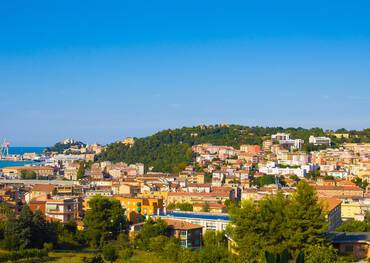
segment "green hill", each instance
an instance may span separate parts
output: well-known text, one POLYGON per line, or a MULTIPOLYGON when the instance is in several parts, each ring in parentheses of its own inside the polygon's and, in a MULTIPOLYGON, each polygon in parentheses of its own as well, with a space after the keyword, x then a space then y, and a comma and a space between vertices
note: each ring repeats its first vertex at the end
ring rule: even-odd
MULTIPOLYGON (((250 127, 238 125, 232 125, 226 126, 218 125, 187 127, 170 130, 165 130, 144 138, 135 138, 135 144, 131 147, 125 145, 119 142, 110 144, 104 152, 97 156, 97 161, 111 161, 116 162, 123 161, 127 163, 144 163, 146 168, 153 167, 153 171, 170 172, 178 172, 191 162, 192 156, 191 146, 202 143, 210 143, 214 145, 223 145, 232 146, 237 148, 242 144, 262 144, 263 139, 268 139, 273 134, 279 132, 285 132, 290 133, 292 138, 299 138, 308 142, 309 135, 322 136, 326 134, 324 130, 320 128, 310 128, 312 129, 296 128, 268 127, 250 127)), ((332 138, 334 146, 344 142, 370 142, 370 129, 362 131, 350 131, 352 136, 349 140, 332 138)))

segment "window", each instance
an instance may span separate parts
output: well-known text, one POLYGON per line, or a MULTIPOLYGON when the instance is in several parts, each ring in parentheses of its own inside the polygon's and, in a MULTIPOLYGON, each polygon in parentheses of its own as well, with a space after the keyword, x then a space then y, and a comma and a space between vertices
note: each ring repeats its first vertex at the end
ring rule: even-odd
POLYGON ((187 241, 185 240, 181 240, 180 243, 181 246, 183 247, 187 247, 187 241))
POLYGON ((206 225, 206 229, 209 230, 216 230, 216 224, 212 222, 207 222, 206 225))
POLYGON ((181 231, 180 234, 182 237, 187 236, 187 231, 181 231))

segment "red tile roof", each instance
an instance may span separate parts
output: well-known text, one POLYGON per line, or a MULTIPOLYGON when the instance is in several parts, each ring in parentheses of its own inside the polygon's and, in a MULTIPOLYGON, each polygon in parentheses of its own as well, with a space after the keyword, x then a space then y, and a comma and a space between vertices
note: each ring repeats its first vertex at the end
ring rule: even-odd
POLYGON ((32 191, 43 192, 52 192, 55 188, 55 186, 50 184, 36 184, 32 187, 32 191))
POLYGON ((200 225, 195 224, 184 221, 179 220, 167 219, 163 219, 167 224, 169 228, 171 228, 177 230, 186 230, 197 229, 201 229, 204 228, 200 225))

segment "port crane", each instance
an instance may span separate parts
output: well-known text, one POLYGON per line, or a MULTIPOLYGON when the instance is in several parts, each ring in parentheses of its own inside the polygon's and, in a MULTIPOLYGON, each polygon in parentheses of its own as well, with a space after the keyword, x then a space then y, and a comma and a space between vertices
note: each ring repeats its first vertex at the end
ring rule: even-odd
POLYGON ((1 147, 0 155, 0 159, 2 159, 6 158, 9 154, 9 147, 11 143, 5 139, 4 139, 3 143, 0 145, 1 147))

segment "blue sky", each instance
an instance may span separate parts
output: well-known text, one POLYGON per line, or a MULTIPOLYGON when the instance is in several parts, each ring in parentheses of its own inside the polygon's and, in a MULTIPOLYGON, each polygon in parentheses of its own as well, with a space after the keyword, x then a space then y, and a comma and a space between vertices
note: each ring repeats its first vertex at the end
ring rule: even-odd
POLYGON ((370 126, 370 1, 350 1, 188 1, 22 1, 12 0, 0 4, 0 138, 8 138, 16 145, 49 145, 65 137, 72 137, 88 142, 106 143, 128 136, 145 136, 162 129, 196 125, 203 123, 233 123, 266 126, 290 126, 361 129, 370 126))

